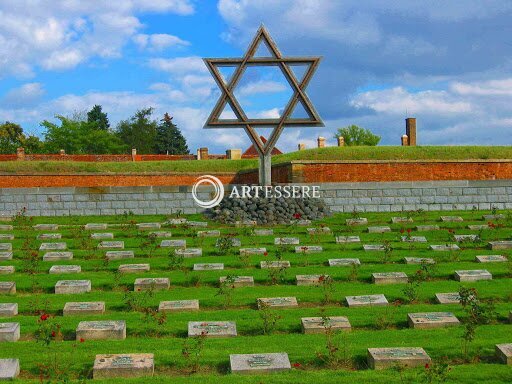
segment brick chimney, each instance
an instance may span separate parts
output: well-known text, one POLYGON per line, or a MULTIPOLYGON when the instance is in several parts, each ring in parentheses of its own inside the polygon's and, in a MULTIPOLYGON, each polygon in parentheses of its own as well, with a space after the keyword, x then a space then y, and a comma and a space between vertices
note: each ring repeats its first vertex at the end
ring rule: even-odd
POLYGON ((417 139, 416 122, 416 118, 406 118, 406 134, 408 138, 408 145, 411 146, 416 146, 417 144, 417 139))

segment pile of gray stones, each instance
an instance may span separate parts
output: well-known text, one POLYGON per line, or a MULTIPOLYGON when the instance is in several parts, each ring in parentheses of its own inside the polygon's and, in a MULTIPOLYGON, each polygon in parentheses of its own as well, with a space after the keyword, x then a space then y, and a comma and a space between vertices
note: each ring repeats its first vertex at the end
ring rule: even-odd
POLYGON ((251 221, 255 221, 259 224, 263 225, 282 224, 288 224, 299 219, 306 220, 316 220, 321 219, 331 214, 329 208, 322 199, 316 198, 253 198, 240 199, 224 198, 219 205, 207 211, 206 215, 213 220, 218 222, 230 224, 238 222, 251 221))

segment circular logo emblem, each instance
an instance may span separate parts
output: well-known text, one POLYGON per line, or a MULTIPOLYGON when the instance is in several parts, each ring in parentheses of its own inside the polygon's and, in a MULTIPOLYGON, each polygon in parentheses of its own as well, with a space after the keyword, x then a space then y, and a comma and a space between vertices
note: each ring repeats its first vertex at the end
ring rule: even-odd
POLYGON ((221 181, 217 177, 209 175, 205 175, 197 178, 197 180, 192 187, 192 196, 194 200, 197 205, 203 208, 212 208, 216 206, 221 202, 224 197, 224 187, 221 181), (214 187, 214 191, 215 190, 213 199, 204 201, 199 198, 197 194, 197 187, 204 184, 208 184, 214 187))

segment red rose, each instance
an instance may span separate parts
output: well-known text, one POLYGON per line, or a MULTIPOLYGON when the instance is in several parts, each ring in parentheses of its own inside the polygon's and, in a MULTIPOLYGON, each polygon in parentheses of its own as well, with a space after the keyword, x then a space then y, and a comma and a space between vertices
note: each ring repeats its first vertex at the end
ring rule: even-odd
POLYGON ((268 252, 266 252, 268 251, 264 252, 264 256, 268 256, 268 252))
POLYGON ((411 229, 409 227, 407 230, 408 235, 409 234, 411 233, 411 229))
POLYGON ((56 336, 56 332, 54 331, 52 331, 51 336, 54 337, 56 336))
POLYGON ((428 363, 425 364, 425 369, 429 369, 430 367, 428 363))
POLYGON ((47 314, 43 314, 40 316, 40 320, 45 321, 49 318, 49 315, 47 314))
POLYGON ((400 234, 401 232, 403 235, 404 231, 404 228, 401 228, 400 230, 400 234))
POLYGON ((301 365, 300 363, 294 363, 293 366, 294 368, 298 368, 302 366, 301 365))
POLYGON ((81 338, 80 337, 80 341, 79 339, 80 343, 81 343, 85 342, 85 339, 81 338))

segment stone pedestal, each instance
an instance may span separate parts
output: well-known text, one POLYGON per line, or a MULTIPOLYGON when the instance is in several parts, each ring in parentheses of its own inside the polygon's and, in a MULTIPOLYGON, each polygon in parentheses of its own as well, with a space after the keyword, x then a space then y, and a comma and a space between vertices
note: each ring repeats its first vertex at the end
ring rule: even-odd
POLYGON ((409 368, 422 366, 422 367, 431 362, 429 355, 421 348, 368 348, 368 364, 369 368, 377 370, 389 368, 396 366, 397 364, 405 366, 409 368))
POLYGON ((255 373, 260 374, 266 372, 273 372, 289 370, 291 369, 291 365, 287 353, 263 353, 261 354, 234 354, 230 355, 230 367, 232 373, 245 374, 255 373))
POLYGON ((126 321, 83 321, 78 324, 76 331, 76 340, 84 339, 85 340, 124 340, 126 337, 126 321))
POLYGON ((112 354, 108 355, 96 355, 93 370, 93 379, 104 379, 127 378, 136 377, 153 376, 154 372, 154 354, 112 354))
POLYGON ((15 380, 18 376, 20 372, 20 364, 18 359, 11 358, 9 359, 0 359, 0 381, 8 381, 15 380))

